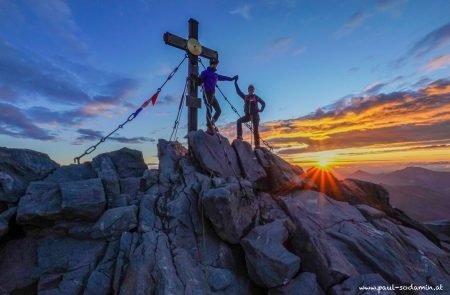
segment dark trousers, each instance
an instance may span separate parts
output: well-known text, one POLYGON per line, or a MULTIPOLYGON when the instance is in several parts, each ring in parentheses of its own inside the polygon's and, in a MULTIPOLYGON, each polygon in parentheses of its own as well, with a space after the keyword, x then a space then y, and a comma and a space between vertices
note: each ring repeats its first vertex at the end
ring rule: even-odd
POLYGON ((255 146, 259 146, 260 145, 259 128, 259 122, 260 120, 259 115, 250 116, 250 114, 245 114, 245 115, 237 120, 237 135, 238 137, 242 137, 242 123, 244 123, 252 121, 253 125, 253 133, 255 142, 255 146))
POLYGON ((221 109, 217 99, 216 98, 214 93, 205 92, 206 96, 207 103, 206 108, 206 122, 208 127, 212 126, 210 120, 211 122, 211 114, 213 108, 215 112, 213 118, 212 116, 212 121, 213 123, 217 122, 217 121, 221 114, 221 109))

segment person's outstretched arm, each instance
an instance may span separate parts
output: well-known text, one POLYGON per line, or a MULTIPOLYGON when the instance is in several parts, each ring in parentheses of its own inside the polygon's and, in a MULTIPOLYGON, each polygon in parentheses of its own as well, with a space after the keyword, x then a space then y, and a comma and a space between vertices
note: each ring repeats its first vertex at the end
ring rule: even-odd
POLYGON ((260 112, 263 112, 265 108, 266 105, 263 99, 261 99, 258 95, 257 100, 261 105, 261 107, 260 112))
POLYGON ((235 80, 235 77, 231 77, 220 75, 218 73, 218 80, 221 81, 231 81, 235 80))
POLYGON ((237 94, 243 99, 245 100, 245 96, 244 94, 240 89, 238 85, 237 80, 235 80, 235 86, 237 94))

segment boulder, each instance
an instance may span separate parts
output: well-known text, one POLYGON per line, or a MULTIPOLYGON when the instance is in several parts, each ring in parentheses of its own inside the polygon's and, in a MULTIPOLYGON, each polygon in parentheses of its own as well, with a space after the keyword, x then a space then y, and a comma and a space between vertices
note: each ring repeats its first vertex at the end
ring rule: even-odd
POLYGON ((198 162, 200 166, 207 174, 211 174, 222 177, 232 176, 237 177, 241 176, 241 173, 236 153, 229 143, 228 139, 220 135, 210 135, 201 130, 189 132, 188 137, 189 143, 191 147, 193 155, 198 162))
POLYGON ((25 149, 12 149, 0 147, 0 202, 16 203, 18 200, 25 192, 29 182, 43 179, 44 178, 55 169, 59 167, 57 163, 50 159, 48 155, 34 151, 25 149))
MULTIPOLYGON (((316 279, 316 275, 314 273, 306 272, 302 272, 294 278, 286 285, 275 288, 269 289, 268 295, 293 295, 298 294, 319 295, 325 295, 324 291, 320 287, 316 279)), ((356 292, 351 294, 357 294, 356 292)))
MULTIPOLYGON (((239 184, 240 183, 225 183, 223 186, 207 190, 202 196, 201 201, 205 215, 211 222, 216 232, 221 238, 230 243, 237 244, 242 236, 246 234, 258 221, 258 204, 245 197, 239 184)), ((244 185, 242 181, 240 185, 244 185)))
POLYGON ((39 181, 35 182, 31 182, 27 189, 26 193, 20 200, 18 204, 17 215, 17 220, 18 224, 29 224, 35 226, 45 226, 49 224, 49 222, 61 218, 62 211, 61 204, 61 196, 60 189, 58 184, 39 181))
POLYGON ((92 179, 90 178, 96 178, 97 176, 94 170, 93 170, 90 161, 82 164, 76 165, 78 164, 73 164, 66 166, 62 166, 56 169, 49 175, 44 179, 45 182, 60 183, 72 181, 92 179))
POLYGON ((106 205, 106 201, 103 186, 101 181, 98 177, 94 179, 76 181, 61 183, 60 186, 62 198, 61 199, 61 207, 65 219, 72 219, 95 220, 103 213, 106 205))
POLYGON ((120 178, 133 177, 141 177, 147 169, 147 165, 145 163, 142 152, 137 150, 133 150, 128 148, 122 148, 122 149, 105 154, 99 155, 102 156, 106 155, 110 157, 113 163, 120 178))
POLYGON ((252 150, 251 146, 248 142, 241 140, 234 140, 232 145, 239 159, 240 167, 244 177, 253 183, 258 187, 262 187, 264 186, 257 181, 264 181, 267 175, 265 170, 259 163, 255 154, 252 150))
POLYGON ((308 181, 303 177, 303 170, 299 167, 291 165, 265 148, 260 148, 255 150, 255 153, 260 163, 265 170, 267 175, 266 182, 266 190, 276 194, 291 191, 295 189, 302 188, 307 185, 310 185, 308 181))
POLYGON ((257 226, 246 235, 240 242, 245 254, 245 258, 249 275, 252 280, 257 284, 266 288, 271 288, 285 284, 296 275, 300 267, 300 258, 287 250, 283 244, 288 238, 289 234, 284 221, 278 220, 262 226, 257 226))
POLYGON ((114 208, 106 210, 96 223, 93 228, 91 236, 95 239, 113 237, 120 237, 123 232, 131 231, 133 229, 137 227, 137 213, 138 209, 136 205, 131 205, 133 206, 114 208))

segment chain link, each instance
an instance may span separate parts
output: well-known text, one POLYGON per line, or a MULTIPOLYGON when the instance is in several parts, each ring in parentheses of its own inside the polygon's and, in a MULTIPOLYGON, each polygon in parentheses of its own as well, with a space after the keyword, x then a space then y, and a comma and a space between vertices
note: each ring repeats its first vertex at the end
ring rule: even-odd
MULTIPOLYGON (((80 159, 85 156, 94 152, 99 145, 104 142, 112 135, 120 129, 121 129, 128 123, 134 120, 137 116, 143 109, 144 105, 140 107, 136 110, 136 111, 129 115, 129 116, 126 121, 125 121, 107 135, 103 137, 94 145, 88 148, 84 151, 84 153, 79 156, 74 158, 74 162, 78 164, 80 164, 80 159)), ((157 89, 157 93, 161 92, 161 91, 168 81, 175 75, 179 68, 188 57, 187 53, 182 60, 174 69, 168 76, 161 86, 157 89)))

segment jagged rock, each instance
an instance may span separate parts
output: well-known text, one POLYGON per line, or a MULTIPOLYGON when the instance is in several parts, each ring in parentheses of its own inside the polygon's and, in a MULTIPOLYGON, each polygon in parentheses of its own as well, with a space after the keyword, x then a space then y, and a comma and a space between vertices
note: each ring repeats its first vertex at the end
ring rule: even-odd
POLYGON ((21 149, 12 149, 0 147, 0 201, 12 203, 16 203, 18 200, 25 192, 29 182, 42 179, 59 166, 58 164, 50 159, 48 155, 31 150, 21 149))
POLYGON ((61 206, 65 219, 78 218, 85 220, 96 220, 101 215, 105 208, 106 202, 105 196, 102 183, 100 179, 93 179, 77 181, 61 183, 60 186, 62 198, 61 201, 61 206))
POLYGON ((113 289, 113 294, 119 294, 121 285, 127 270, 130 257, 137 245, 139 238, 139 234, 135 233, 126 232, 122 234, 119 245, 119 252, 117 256, 116 261, 114 272, 112 287, 113 289))
POLYGON ((30 224, 36 226, 48 225, 48 221, 57 219, 61 217, 62 208, 61 207, 61 196, 60 189, 58 184, 39 181, 37 182, 31 182, 27 189, 26 193, 20 200, 18 204, 17 215, 17 222, 20 224, 30 224))
POLYGON ((387 216, 384 212, 377 209, 364 204, 360 205, 355 205, 355 206, 363 215, 366 219, 372 221, 376 219, 385 218, 387 218, 387 216))
POLYGON ((124 178, 120 179, 120 190, 122 194, 126 194, 133 198, 135 198, 140 190, 141 186, 141 179, 143 178, 137 177, 126 177, 128 178, 124 178))
POLYGON ((220 135, 210 135, 201 130, 193 131, 188 134, 189 145, 191 146, 193 155, 200 165, 203 170, 209 174, 211 173, 217 176, 223 177, 232 176, 236 177, 241 176, 241 173, 236 153, 229 143, 228 139, 220 135))
MULTIPOLYGON (((340 202, 312 190, 324 188, 304 181, 302 171, 263 149, 257 150, 259 163, 269 176, 258 181, 269 183, 267 187, 252 186, 251 182, 234 176, 218 177, 225 166, 223 150, 216 137, 194 132, 198 152, 188 153, 180 144, 163 141, 159 143, 160 170, 147 170, 140 152, 127 149, 96 156, 91 164, 63 167, 30 183, 18 204, 16 222, 10 222, 10 232, 0 240, 0 293, 25 294, 221 294, 297 294, 300 289, 309 294, 323 290, 330 294, 344 292, 375 274, 387 284, 413 283, 434 285, 449 281, 450 265, 449 251, 432 244, 430 236, 421 235, 420 227, 406 215, 386 205, 386 198, 377 186, 336 181, 346 197, 340 202), (218 158, 220 162, 215 173, 200 162, 213 163, 218 158), (297 260, 301 257, 301 270, 282 261, 297 260), (276 280, 277 287, 268 290, 264 287, 276 280), (269 272, 268 279, 260 278, 269 272), (277 271, 274 264, 283 269, 277 271)), ((11 218, 13 203, 0 202, 0 216, 11 218)), ((237 152, 246 164, 242 172, 251 167, 250 153, 237 152)), ((225 142, 231 152, 238 158, 234 149, 225 142)))
POLYGON ((144 193, 145 192, 152 186, 158 183, 159 174, 159 170, 155 169, 149 169, 144 172, 143 179, 143 183, 141 189, 144 193))
POLYGON ((157 241, 155 255, 157 258, 155 266, 153 272, 153 277, 156 283, 155 294, 184 294, 184 290, 183 285, 177 275, 177 272, 173 262, 173 258, 170 251, 169 241, 165 235, 157 235, 157 241))
POLYGON ((236 152, 238 157, 241 169, 243 176, 253 183, 258 187, 263 187, 263 184, 257 182, 264 179, 267 175, 263 167, 259 163, 255 154, 252 150, 252 148, 249 143, 242 140, 233 140, 232 146, 236 152))
POLYGON ((272 198, 270 194, 265 193, 261 192, 256 198, 257 203, 258 202, 260 214, 260 223, 264 224, 273 222, 274 221, 278 219, 284 219, 288 218, 284 211, 280 208, 276 201, 272 198))
POLYGON ((262 226, 257 226, 244 237, 240 243, 244 250, 246 262, 249 274, 252 280, 259 285, 266 288, 270 288, 286 284, 298 271, 300 267, 300 258, 288 251, 282 244, 288 239, 289 234, 283 220, 278 220, 262 226))
MULTIPOLYGON (((316 274, 308 272, 303 272, 298 275, 294 278, 287 284, 283 286, 275 288, 269 289, 268 295, 293 295, 298 294, 319 295, 325 295, 324 291, 320 287, 316 279, 316 274)), ((356 292, 352 294, 357 294, 356 292)))
POLYGON ((117 172, 120 178, 135 177, 141 177, 147 168, 141 151, 124 148, 120 149, 120 150, 104 154, 109 156, 114 164, 117 172))
POLYGON ((438 236, 439 239, 448 243, 450 243, 450 220, 439 220, 435 221, 425 222, 424 225, 434 233, 438 236))
POLYGON ((151 232, 142 235, 142 241, 130 254, 130 260, 128 268, 120 289, 120 294, 152 294, 155 290, 155 282, 152 276, 152 270, 155 265, 157 257, 155 255, 158 236, 151 232))
POLYGON ((187 251, 182 248, 176 248, 173 252, 174 258, 174 264, 177 271, 177 274, 184 287, 184 292, 181 294, 199 294, 197 295, 206 294, 210 294, 209 286, 207 281, 202 270, 197 262, 191 257, 187 251))
POLYGON ((84 295, 107 295, 112 293, 112 282, 114 273, 114 269, 115 263, 119 248, 119 241, 116 240, 109 243, 105 254, 102 259, 98 264, 95 269, 90 275, 88 280, 84 291, 84 295))
POLYGON ((137 214, 138 208, 134 205, 130 206, 109 209, 103 213, 103 214, 95 224, 91 235, 93 239, 121 236, 123 232, 129 231, 137 227, 137 214))
POLYGON ((412 219, 403 212, 402 211, 392 207, 389 202, 389 193, 380 185, 364 181, 352 179, 347 179, 335 185, 331 185, 341 193, 337 194, 327 194, 330 196, 339 200, 346 201, 353 205, 360 204, 365 204, 378 209, 384 212, 393 219, 400 222, 404 225, 413 228, 417 230, 426 236, 437 245, 440 246, 440 242, 436 235, 422 224, 412 219))
POLYGON ((331 290, 331 295, 352 295, 356 294, 371 295, 381 294, 394 295, 397 293, 393 291, 386 288, 391 287, 391 285, 383 279, 383 277, 378 274, 366 274, 358 276, 352 277, 346 280, 342 283, 333 287, 331 290), (380 287, 380 290, 370 290, 370 287, 380 287), (361 290, 360 288, 365 288, 363 287, 369 288, 365 290, 361 290))
POLYGON ((160 181, 167 183, 168 182, 174 182, 178 174, 176 168, 179 160, 184 157, 188 153, 187 149, 177 142, 171 142, 161 139, 158 142, 158 155, 159 161, 160 181))
POLYGON ((233 287, 238 287, 232 283, 236 281, 235 274, 231 271, 227 269, 221 268, 210 267, 206 267, 205 272, 207 275, 208 283, 212 291, 217 292, 221 291, 225 294, 237 294, 238 290, 234 290, 233 287))
POLYGON ((247 233, 258 221, 258 206, 256 202, 249 202, 249 200, 245 199, 240 186, 238 183, 226 183, 224 186, 210 189, 204 193, 201 200, 205 216, 211 221, 217 234, 223 239, 234 244, 238 243, 241 237, 247 233))
POLYGON ((5 211, 0 214, 0 239, 9 232, 9 223, 12 217, 16 214, 17 208, 16 206, 5 211))
POLYGON ((371 273, 379 273, 387 282, 426 284, 431 279, 444 281, 450 278, 442 266, 449 265, 450 258, 446 252, 435 245, 418 232, 412 229, 396 224, 385 218, 370 220, 366 220, 359 210, 345 202, 336 201, 320 193, 312 191, 297 191, 280 199, 281 205, 296 225, 296 229, 293 233, 294 252, 299 253, 302 259, 302 270, 316 273, 321 286, 326 289, 350 277, 371 273))
POLYGON ((101 154, 93 159, 92 164, 93 169, 96 171, 97 175, 102 181, 104 188, 108 208, 112 208, 119 207, 127 205, 126 200, 124 201, 123 197, 120 196, 121 191, 120 190, 119 176, 113 163, 111 157, 107 154, 101 154))
POLYGON ((255 149, 255 153, 258 159, 262 166, 265 170, 267 175, 266 182, 267 189, 274 193, 280 193, 293 190, 295 189, 302 188, 307 185, 311 186, 308 181, 304 179, 303 174, 303 170, 299 167, 291 165, 279 157, 275 155, 268 150, 264 148, 255 149))
POLYGON ((62 166, 53 171, 53 172, 44 179, 45 182, 61 183, 65 182, 81 180, 85 180, 98 177, 92 168, 91 163, 87 162, 79 165, 73 164, 66 166, 62 166))
POLYGON ((37 284, 37 277, 30 276, 37 262, 37 243, 35 239, 25 238, 10 241, 0 248, 0 294, 10 293, 14 294, 13 290, 20 294, 20 290, 24 290, 22 294, 30 294, 35 293, 33 285, 37 284), (26 292, 27 287, 31 289, 30 292, 26 292))
POLYGON ((54 294, 58 292, 62 294, 80 294, 83 290, 89 275, 95 268, 105 248, 105 242, 99 241, 81 241, 73 239, 49 237, 38 242, 38 260, 35 272, 39 279, 38 290, 40 294, 54 294))
POLYGON ((139 221, 138 230, 141 232, 146 232, 151 231, 155 229, 161 229, 160 221, 157 217, 155 213, 156 202, 157 200, 157 195, 151 194, 147 194, 143 196, 140 204, 139 213, 139 221))

